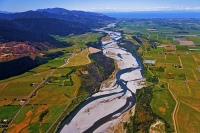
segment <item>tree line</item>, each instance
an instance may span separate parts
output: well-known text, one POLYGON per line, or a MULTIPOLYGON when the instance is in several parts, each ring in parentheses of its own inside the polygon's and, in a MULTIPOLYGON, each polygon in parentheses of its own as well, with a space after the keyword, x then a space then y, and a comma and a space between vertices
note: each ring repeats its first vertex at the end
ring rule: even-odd
POLYGON ((33 59, 28 56, 23 57, 6 62, 0 62, 0 80, 8 78, 14 76, 19 75, 32 69, 40 65, 44 64, 48 62, 48 60, 51 60, 60 56, 64 54, 64 52, 58 51, 59 52, 52 53, 48 53, 46 54, 42 57, 37 57, 34 59, 33 59))

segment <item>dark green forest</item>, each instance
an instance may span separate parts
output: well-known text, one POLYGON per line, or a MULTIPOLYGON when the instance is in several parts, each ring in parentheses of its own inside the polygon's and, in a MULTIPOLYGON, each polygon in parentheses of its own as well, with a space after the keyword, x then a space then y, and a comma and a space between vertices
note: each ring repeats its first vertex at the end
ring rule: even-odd
POLYGON ((86 70, 90 73, 88 75, 80 74, 81 79, 82 77, 82 82, 80 90, 84 90, 90 94, 90 95, 99 90, 101 83, 105 80, 109 78, 109 77, 115 69, 114 60, 105 56, 104 56, 102 52, 98 52, 100 53, 97 53, 90 55, 90 57, 94 62, 84 67, 84 70, 86 70))
POLYGON ((5 62, 0 62, 0 80, 8 78, 14 76, 21 74, 31 69, 47 62, 47 60, 43 58, 39 57, 36 57, 35 60, 32 59, 28 56, 24 56, 26 57, 20 57, 22 58, 15 59, 11 61, 5 62))

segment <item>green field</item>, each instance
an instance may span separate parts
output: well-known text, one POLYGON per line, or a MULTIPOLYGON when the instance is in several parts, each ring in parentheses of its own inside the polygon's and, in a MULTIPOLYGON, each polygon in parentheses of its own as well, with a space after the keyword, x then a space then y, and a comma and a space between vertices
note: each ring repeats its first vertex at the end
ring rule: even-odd
POLYGON ((94 33, 88 32, 90 33, 81 34, 83 35, 66 36, 62 37, 63 36, 54 36, 57 40, 66 42, 71 43, 77 46, 76 49, 76 53, 80 52, 82 48, 83 49, 87 48, 88 47, 84 44, 87 44, 89 42, 94 42, 98 40, 98 38, 102 37, 102 34, 98 33, 94 33))
POLYGON ((41 78, 45 78, 50 72, 51 70, 38 74, 36 74, 20 78, 6 82, 7 85, 1 90, 0 91, 0 99, 7 99, 3 101, 0 101, 0 105, 11 104, 18 104, 18 102, 17 102, 12 101, 16 98, 20 99, 25 98, 38 86, 30 86, 32 82, 33 83, 37 83, 39 85, 41 82, 41 78))
POLYGON ((73 53, 73 51, 75 47, 75 45, 72 45, 74 46, 63 48, 59 48, 51 49, 48 51, 46 52, 48 53, 52 53, 60 51, 65 51, 66 52, 73 53))
POLYGON ((192 41, 196 44, 200 45, 200 38, 198 37, 189 36, 185 37, 187 40, 192 41))
MULTIPOLYGON (((148 82, 145 84, 150 85, 154 84, 153 93, 153 98, 151 104, 152 109, 155 113, 163 118, 170 124, 173 130, 175 125, 178 132, 199 132, 200 114, 200 110, 199 106, 198 101, 200 97, 200 91, 199 87, 200 73, 196 68, 200 68, 200 55, 199 51, 193 52, 189 51, 189 49, 199 49, 199 46, 195 47, 181 46, 178 41, 173 41, 173 38, 181 38, 189 41, 193 41, 196 45, 200 45, 200 38, 196 35, 200 34, 200 30, 194 30, 194 28, 198 29, 199 25, 198 20, 184 19, 166 19, 168 20, 160 19, 148 19, 144 20, 140 19, 132 19, 120 20, 119 18, 119 22, 120 22, 115 30, 123 30, 127 35, 125 36, 127 40, 131 40, 129 36, 135 35, 139 37, 142 41, 143 45, 140 51, 144 60, 155 60, 156 62, 155 66, 148 65, 145 71, 146 78, 148 82), (176 50, 174 52, 163 54, 163 50, 166 51, 168 50, 164 48, 153 48, 151 44, 155 44, 158 46, 161 44, 172 44, 176 46, 176 50), (153 75, 159 78, 159 83, 153 83, 148 81, 153 75), (153 33, 150 29, 157 29, 153 33), (175 112, 174 116, 176 120, 176 122, 173 118, 173 113, 175 112), (164 83, 164 88, 160 86, 164 83), (174 108, 177 103, 178 108, 174 108), (149 51, 146 51, 148 47, 149 51)), ((156 131, 160 129, 154 129, 156 131)))
POLYGON ((65 64, 65 59, 67 59, 72 55, 70 54, 65 54, 61 56, 52 60, 48 61, 48 63, 41 65, 38 67, 37 67, 30 71, 34 71, 36 73, 48 70, 52 68, 55 68, 60 67, 60 66, 65 64))
POLYGON ((0 109, 0 119, 1 121, 5 119, 10 119, 14 117, 14 116, 20 108, 22 106, 1 106, 0 109))
MULTIPOLYGON (((200 90, 197 87, 199 83, 198 81, 200 78, 200 72, 195 68, 199 68, 199 66, 198 62, 195 57, 199 57, 199 53, 197 52, 190 52, 186 56, 186 49, 177 49, 176 54, 174 55, 172 54, 166 55, 166 58, 164 58, 164 55, 158 55, 159 51, 162 52, 162 48, 154 49, 153 50, 152 48, 150 52, 144 54, 144 59, 147 59, 156 60, 156 66, 149 66, 149 70, 155 75, 159 77, 161 82, 165 82, 169 83, 169 86, 172 92, 175 96, 178 102, 179 107, 178 108, 174 117, 178 119, 177 120, 176 126, 178 131, 183 132, 184 130, 188 132, 194 131, 198 131, 197 125, 199 124, 190 125, 193 130, 189 130, 185 125, 184 127, 182 123, 187 123, 190 121, 194 121, 198 124, 200 116, 196 111, 198 110, 193 110, 197 108, 195 104, 191 104, 196 101, 191 99, 199 97, 200 96, 195 95, 194 93, 200 94, 200 90), (186 84, 179 76, 182 73, 186 76, 187 82, 186 84), (166 67, 164 72, 155 70, 162 66, 166 67), (195 114, 195 117, 192 116, 187 118, 181 116, 184 114, 190 115, 195 114), (172 65, 182 65, 183 68, 181 69, 175 67, 172 65), (185 105, 191 105, 187 107, 189 109, 184 109, 183 105, 183 101, 185 105)), ((156 91, 154 92, 154 96, 152 101, 151 104, 153 111, 157 113, 158 115, 163 117, 169 124, 173 126, 172 114, 174 110, 175 104, 175 102, 168 90, 162 91, 164 90, 160 91, 156 91)))
POLYGON ((84 49, 82 52, 78 53, 71 58, 69 59, 69 63, 64 66, 64 67, 75 66, 79 66, 89 64, 91 62, 89 58, 88 57, 89 54, 88 49, 84 49))
POLYGON ((175 102, 169 91, 167 87, 167 85, 165 85, 165 88, 159 87, 155 87, 153 91, 153 98, 151 102, 151 106, 154 112, 160 116, 161 116, 173 127, 172 113, 174 109, 175 105, 175 102))

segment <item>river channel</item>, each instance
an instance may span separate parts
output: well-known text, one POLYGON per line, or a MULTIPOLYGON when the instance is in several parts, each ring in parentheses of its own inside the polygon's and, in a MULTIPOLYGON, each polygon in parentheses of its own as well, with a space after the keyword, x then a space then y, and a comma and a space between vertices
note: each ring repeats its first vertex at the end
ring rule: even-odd
POLYGON ((68 133, 72 132, 75 133, 84 132, 88 133, 93 132, 105 132, 111 124, 115 124, 119 121, 122 114, 132 108, 135 104, 136 100, 135 95, 136 89, 139 89, 143 87, 143 85, 137 83, 143 79, 141 71, 141 63, 139 59, 134 55, 128 52, 126 49, 118 47, 117 42, 121 37, 121 33, 116 32, 107 30, 109 28, 115 26, 115 24, 111 24, 106 27, 95 30, 97 31, 107 33, 110 35, 111 39, 108 41, 102 42, 102 48, 104 55, 117 61, 117 65, 120 70, 116 74, 116 78, 113 82, 111 86, 107 88, 104 87, 101 91, 95 94, 89 98, 79 105, 77 109, 70 114, 61 124, 61 128, 58 132, 64 133, 68 133))

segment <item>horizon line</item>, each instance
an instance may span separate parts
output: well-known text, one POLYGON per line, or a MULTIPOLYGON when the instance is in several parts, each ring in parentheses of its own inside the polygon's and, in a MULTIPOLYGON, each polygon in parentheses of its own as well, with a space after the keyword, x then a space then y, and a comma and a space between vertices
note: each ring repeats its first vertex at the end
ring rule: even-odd
POLYGON ((0 10, 0 12, 11 13, 18 13, 30 11, 36 11, 40 9, 51 9, 58 8, 67 10, 72 11, 79 11, 90 12, 109 13, 122 13, 137 12, 176 12, 174 11, 181 12, 200 12, 200 8, 199 10, 188 10, 184 9, 180 10, 176 9, 166 10, 120 10, 122 11, 118 10, 96 10, 92 9, 94 10, 89 9, 91 10, 76 9, 68 9, 60 7, 55 7, 51 8, 52 7, 48 8, 44 8, 32 9, 23 11, 9 12, 11 11, 0 10))

